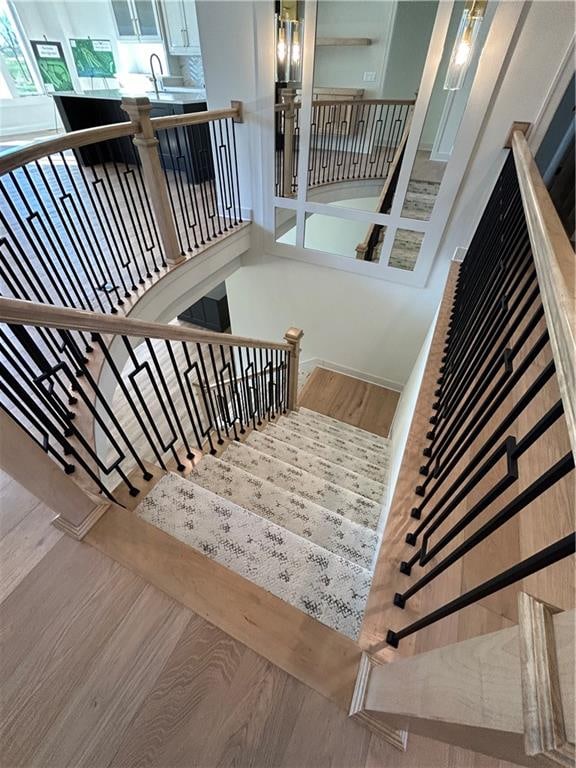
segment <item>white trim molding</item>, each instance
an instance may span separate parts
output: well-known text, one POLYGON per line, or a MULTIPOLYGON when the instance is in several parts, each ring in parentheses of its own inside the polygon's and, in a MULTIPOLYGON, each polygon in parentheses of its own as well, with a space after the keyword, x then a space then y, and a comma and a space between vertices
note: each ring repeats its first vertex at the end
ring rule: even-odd
POLYGON ((310 372, 315 368, 321 368, 352 377, 359 380, 401 393, 403 389, 403 384, 390 380, 362 371, 357 370, 341 364, 315 357, 304 361, 301 361, 299 367, 301 371, 310 372))

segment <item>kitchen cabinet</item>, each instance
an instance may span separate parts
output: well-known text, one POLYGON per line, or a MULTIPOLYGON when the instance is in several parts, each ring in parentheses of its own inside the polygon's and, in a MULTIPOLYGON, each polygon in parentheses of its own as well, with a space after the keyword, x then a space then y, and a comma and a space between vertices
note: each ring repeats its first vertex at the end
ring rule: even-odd
POLYGON ((173 55, 201 55, 200 43, 195 4, 194 0, 162 0, 160 7, 163 15, 166 34, 166 43, 169 53, 173 55))
POLYGON ((177 317, 179 319, 206 329, 218 332, 225 332, 229 330, 230 326, 230 318, 225 284, 222 283, 193 305, 188 308, 177 317))
MULTIPOLYGON (((159 132, 159 150, 163 165, 166 169, 179 170, 185 168, 190 181, 198 183, 216 178, 208 124, 198 124, 159 132)), ((95 90, 82 93, 61 92, 52 94, 67 132, 127 121, 127 116, 121 107, 121 97, 134 95, 126 91, 110 90, 95 90)), ((102 145, 98 143, 74 150, 78 159, 85 167, 101 163, 103 159, 131 163, 134 155, 129 137, 102 145)), ((163 92, 158 96, 150 95, 151 117, 160 117, 206 111, 206 101, 197 97, 163 92)))
POLYGON ((126 41, 161 41, 160 30, 155 4, 152 0, 112 0, 111 5, 116 24, 119 39, 126 41))

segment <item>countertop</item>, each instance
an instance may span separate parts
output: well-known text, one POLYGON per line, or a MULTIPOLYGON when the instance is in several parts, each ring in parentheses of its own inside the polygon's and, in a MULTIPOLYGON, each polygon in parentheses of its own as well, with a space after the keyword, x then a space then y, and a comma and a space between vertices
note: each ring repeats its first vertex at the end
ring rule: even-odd
POLYGON ((206 102, 206 97, 204 92, 177 92, 161 91, 157 97, 155 91, 149 92, 141 92, 118 89, 100 89, 79 93, 72 91, 62 91, 51 94, 56 97, 73 97, 87 99, 120 100, 125 97, 129 97, 146 96, 152 104, 170 103, 183 105, 197 103, 206 102))

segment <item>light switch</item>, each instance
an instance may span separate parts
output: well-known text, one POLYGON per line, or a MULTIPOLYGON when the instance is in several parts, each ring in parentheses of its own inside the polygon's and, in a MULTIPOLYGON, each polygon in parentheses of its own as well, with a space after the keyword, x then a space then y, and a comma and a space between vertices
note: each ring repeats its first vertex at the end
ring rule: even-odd
POLYGON ((376 72, 364 72, 363 77, 363 81, 366 82, 374 82, 376 79, 376 72))

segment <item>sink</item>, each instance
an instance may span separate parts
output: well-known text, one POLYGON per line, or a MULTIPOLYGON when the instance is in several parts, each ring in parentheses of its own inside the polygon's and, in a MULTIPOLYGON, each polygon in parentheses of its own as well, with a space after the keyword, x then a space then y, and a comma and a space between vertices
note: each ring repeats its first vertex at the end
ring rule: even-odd
MULTIPOLYGON (((159 91, 157 99, 163 96, 180 95, 198 96, 205 97, 205 89, 195 88, 171 87, 167 87, 159 91)), ((149 90, 145 92, 147 96, 156 98, 156 92, 153 90, 149 90)))
POLYGON ((201 89, 170 88, 159 91, 158 96, 155 91, 147 91, 145 94, 152 103, 160 103, 164 102, 169 103, 191 103, 197 101, 205 101, 205 91, 201 89))
POLYGON ((192 95, 205 95, 205 88, 197 88, 175 87, 165 87, 162 92, 173 93, 188 93, 192 95))

